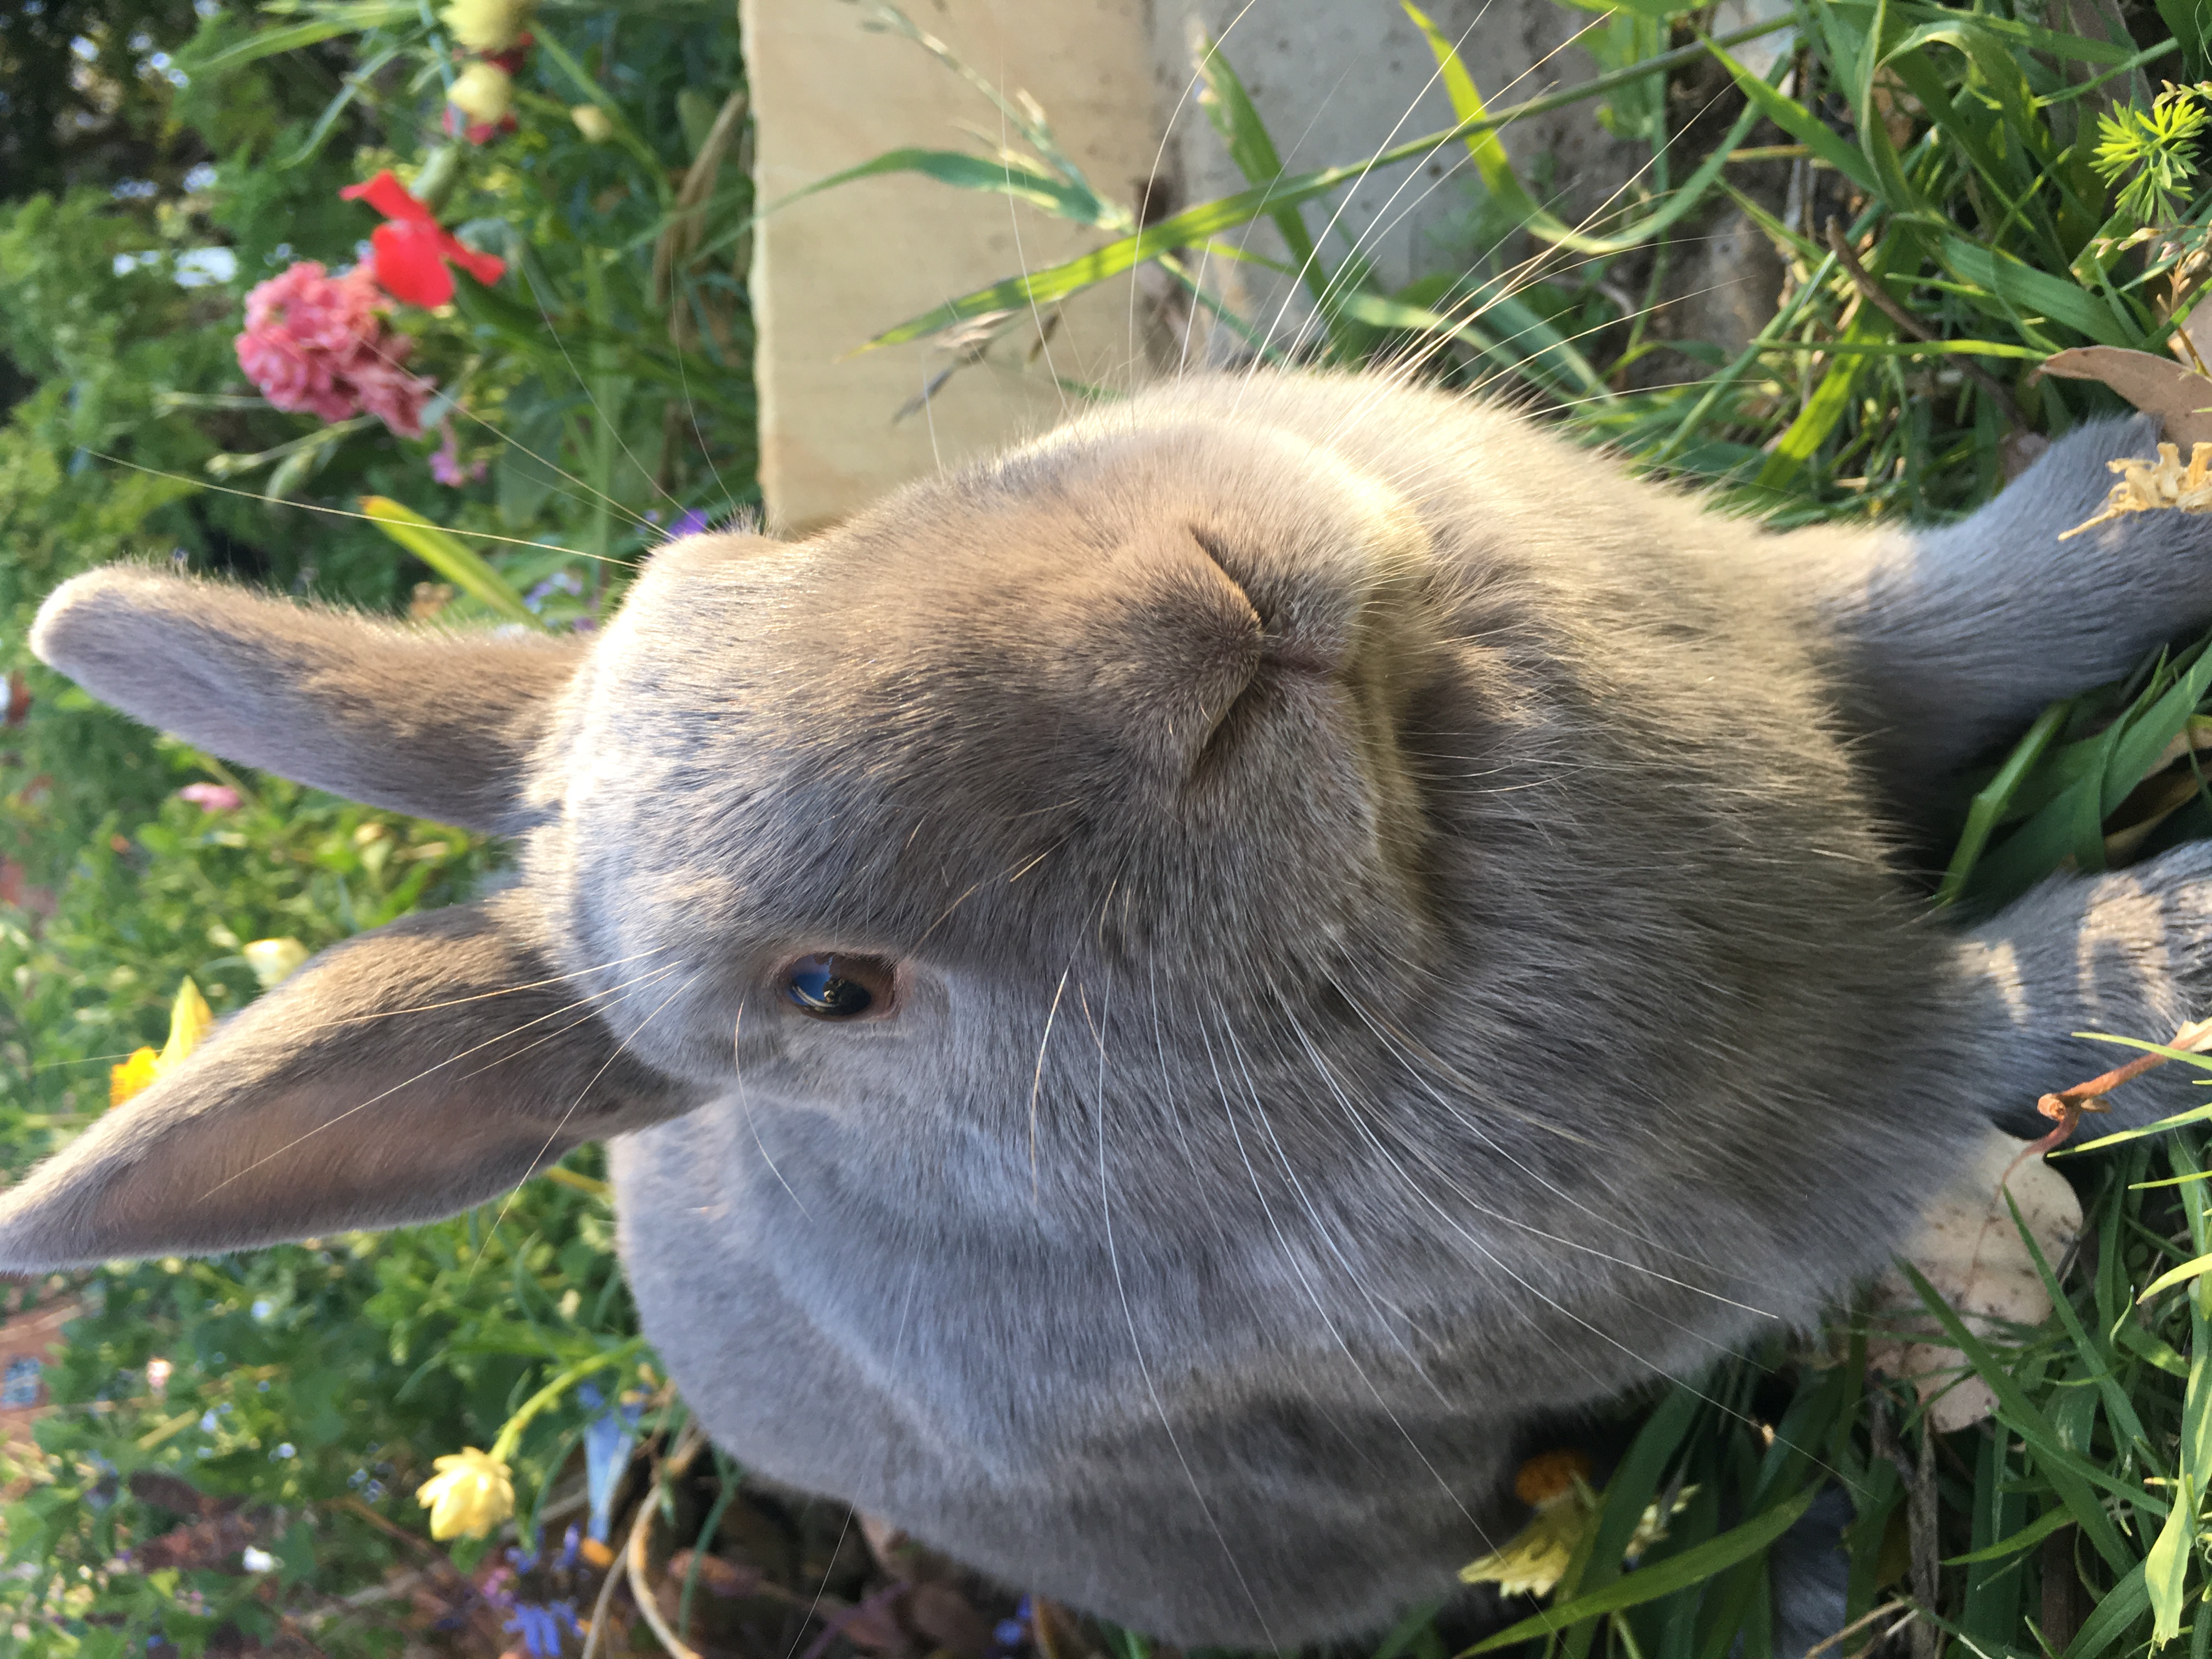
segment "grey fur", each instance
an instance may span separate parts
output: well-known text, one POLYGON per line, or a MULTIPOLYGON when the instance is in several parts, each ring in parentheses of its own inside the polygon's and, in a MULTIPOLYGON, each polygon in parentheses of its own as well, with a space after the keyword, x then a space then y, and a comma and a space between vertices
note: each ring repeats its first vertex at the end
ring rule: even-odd
MULTIPOLYGON (((2064 441, 1993 507, 1958 530, 1765 533, 1641 483, 1504 414, 1376 379, 1197 380, 1134 398, 799 544, 705 535, 661 551, 587 655, 428 639, 134 572, 80 577, 48 602, 38 642, 90 687, 226 753, 483 823, 527 825, 520 888, 477 914, 599 1011, 524 1072, 480 1072, 499 1116, 552 1126, 620 1042, 623 1102, 552 1141, 699 1107, 612 1143, 623 1255, 650 1335, 717 1440, 763 1474, 848 1499, 1006 1579, 1186 1643, 1285 1644, 1379 1625, 1517 1523, 1504 1489, 1533 1422, 1704 1364, 1875 1269, 1984 1124, 2111 1063, 2077 1029, 2162 1037, 2203 1002, 2212 854, 2197 847, 2096 880, 2057 880, 1970 935, 1931 925, 1893 867, 1898 828, 1974 751, 2161 635, 2212 618, 2212 524, 2171 518, 2056 541, 2103 492, 2103 459, 2149 434, 2095 428, 2064 441), (900 963, 890 1018, 812 1024, 777 994, 784 963, 830 948, 900 963), (425 752, 361 715, 394 658, 454 661, 419 716, 449 747, 425 752)), ((391 1026, 390 1055, 351 1050, 307 1116, 330 1126, 276 1191, 210 1199, 202 1176, 303 1073, 252 1036, 260 1010, 0 1203, 0 1265, 13 1268, 416 1217, 485 1193, 532 1164, 512 1133, 421 1157, 374 1211, 394 1126, 362 1096, 521 1022, 495 999, 391 1026), (124 1147, 137 1163, 127 1234, 82 1200, 124 1147)), ((270 1010, 377 1010, 392 991, 354 964, 384 949, 440 979, 434 918, 341 949, 270 1010)))

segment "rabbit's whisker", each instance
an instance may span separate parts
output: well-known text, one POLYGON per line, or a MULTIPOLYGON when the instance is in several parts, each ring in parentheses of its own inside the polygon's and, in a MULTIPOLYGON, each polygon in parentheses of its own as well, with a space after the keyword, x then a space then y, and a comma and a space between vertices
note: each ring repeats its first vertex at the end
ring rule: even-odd
POLYGON ((812 1218, 805 1205, 768 1150, 745 1089, 743 1067, 742 1022, 744 1006, 741 1002, 732 1024, 732 1048, 733 1077, 738 1105, 766 1167, 808 1219, 812 1218))
MULTIPOLYGON (((514 994, 598 974, 611 969, 664 953, 673 946, 663 945, 571 972, 517 984, 505 988, 432 1003, 325 1020, 301 1028, 303 1035, 407 1016, 433 1012, 514 994)), ((639 981, 623 981, 604 990, 587 992, 585 1000, 610 994, 639 981)))
POLYGON ((1057 985, 1047 1015, 1037 1054, 1029 1103, 1029 1147, 1033 1204, 1039 1200, 1038 1173, 1038 1122, 1039 1102, 1045 1058, 1054 1019, 1065 991, 1072 967, 1071 963, 1063 972, 1057 985))
MULTIPOLYGON (((1106 1046, 1103 1039, 1099 1042, 1099 1066, 1095 1116, 1101 1217, 1109 1263, 1129 1336, 1131 1350, 1149 1399, 1206 1522, 1269 1644, 1280 1651, 1267 1627, 1266 1613, 1207 1498, 1157 1386, 1139 1330, 1123 1272, 1112 1219, 1111 1184, 1109 1177, 1105 1134, 1106 1046)), ((1154 1014, 1157 1030, 1158 1006, 1155 986, 1154 1014)))
MULTIPOLYGON (((1247 1148, 1231 1095, 1204 1019, 1198 1025, 1233 1140, 1252 1182, 1256 1200, 1278 1246, 1279 1258, 1288 1267, 1343 1358, 1399 1436, 1474 1531, 1491 1544, 1480 1523, 1413 1437, 1354 1351, 1307 1270, 1303 1252, 1291 1247, 1247 1148)), ((1295 1194, 1306 1209, 1318 1238, 1344 1268, 1348 1280, 1368 1301, 1371 1311, 1386 1314, 1367 1293, 1356 1272, 1336 1248, 1329 1230, 1316 1212, 1268 1127, 1267 1133, 1295 1194)), ((1220 1020, 1220 1034, 1242 1076, 1243 1092, 1263 1127, 1267 1126, 1265 1110, 1226 1017, 1220 1020)), ((1325 1419, 1329 1414, 1318 1399, 1311 1402, 1325 1419)), ((1377 1321, 1386 1330, 1393 1322, 1387 1316, 1377 1321)), ((1434 1382, 1417 1365, 1433 1389, 1434 1382)))
MULTIPOLYGON (((534 1171, 559 1139, 561 1133, 596 1084, 649 1024, 693 986, 708 970, 703 965, 684 981, 634 1027, 619 1037, 607 1057, 578 1091, 549 1133, 538 1154, 531 1159, 528 1167, 534 1171)), ((470 1270, 471 1274, 481 1263, 501 1223, 511 1209, 520 1188, 508 1193, 490 1228, 487 1229, 470 1270)), ((514 1057, 508 1054, 492 1063, 498 1064, 514 1057)), ((604 1012, 595 1011, 594 1017, 605 1018, 604 1012)))
MULTIPOLYGON (((526 1030, 585 1006, 592 999, 586 998, 541 1015, 438 1061, 391 1085, 270 1152, 228 1176, 199 1195, 200 1203, 241 1177, 371 1105, 481 1050, 507 1041, 526 1030)), ((672 967, 656 970, 648 979, 673 970, 672 967)))
MULTIPOLYGON (((281 500, 268 494, 216 483, 188 475, 147 466, 103 452, 87 450, 94 458, 149 476, 190 484, 197 489, 274 505, 290 507, 329 516, 375 523, 380 521, 369 514, 303 501, 281 500)), ((455 526, 442 526, 447 534, 502 544, 558 553, 629 568, 633 561, 608 555, 599 555, 550 543, 455 526)))

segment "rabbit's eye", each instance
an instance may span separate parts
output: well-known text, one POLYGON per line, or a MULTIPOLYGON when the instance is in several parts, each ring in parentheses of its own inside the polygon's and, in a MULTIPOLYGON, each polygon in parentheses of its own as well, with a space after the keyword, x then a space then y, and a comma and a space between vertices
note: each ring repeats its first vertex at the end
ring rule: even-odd
POLYGON ((882 958, 851 953, 812 955, 797 959, 786 969, 783 980, 784 994, 803 1012, 823 1020, 844 1020, 889 1008, 894 981, 893 965, 882 958))

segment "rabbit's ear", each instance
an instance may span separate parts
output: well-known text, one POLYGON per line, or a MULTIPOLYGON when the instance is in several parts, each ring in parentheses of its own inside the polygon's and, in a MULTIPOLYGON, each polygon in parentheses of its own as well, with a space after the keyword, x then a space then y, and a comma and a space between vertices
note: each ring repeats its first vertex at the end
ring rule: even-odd
POLYGON ((54 591, 38 614, 30 644, 44 660, 121 710, 221 756, 371 804, 478 830, 510 833, 526 828, 536 815, 524 799, 526 762, 550 721, 553 699, 579 665, 581 643, 403 629, 335 611, 253 595, 238 587, 116 565, 77 577, 54 591))
MULTIPOLYGON (((476 904, 412 916, 335 947, 219 1027, 201 1048, 0 1197, 0 1273, 40 1272, 119 1257, 216 1252, 356 1229, 379 1228, 445 1217, 496 1195, 583 1141, 661 1122, 702 1103, 703 1091, 667 1079, 626 1054, 623 1042, 659 1000, 646 988, 594 999, 531 947, 526 899, 514 891, 476 904)), ((672 969, 647 959, 627 966, 617 981, 658 981, 672 969)))

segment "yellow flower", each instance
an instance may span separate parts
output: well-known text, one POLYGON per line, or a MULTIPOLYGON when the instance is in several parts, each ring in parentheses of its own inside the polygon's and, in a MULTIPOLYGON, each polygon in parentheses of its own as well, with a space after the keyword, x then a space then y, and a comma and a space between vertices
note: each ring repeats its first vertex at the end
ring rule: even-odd
MULTIPOLYGON (((1516 1479, 1516 1494, 1537 1510, 1532 1522, 1503 1547, 1468 1565, 1457 1575, 1465 1583, 1495 1583, 1503 1595, 1548 1595, 1557 1586, 1600 1512, 1601 1501, 1587 1483, 1592 1468, 1588 1458, 1576 1451, 1542 1454, 1523 1464, 1516 1479)), ((1678 1491, 1662 1513, 1662 1500, 1646 1508, 1623 1554, 1631 1565, 1666 1535, 1666 1522, 1681 1510, 1698 1488, 1687 1486, 1678 1491)))
POLYGON ((1548 1595, 1563 1577, 1591 1516, 1572 1497, 1540 1507, 1534 1520, 1500 1550, 1486 1555, 1462 1568, 1458 1576, 1463 1583, 1495 1582, 1503 1595, 1548 1595))
POLYGON ((296 939, 287 937, 255 940, 241 946, 241 952, 263 988, 269 988, 287 977, 307 961, 310 954, 307 947, 296 939))
POLYGON ((447 94, 448 101, 475 123, 495 125, 507 116, 514 104, 514 88, 512 78, 505 70, 488 61, 479 60, 470 63, 454 82, 447 94))
POLYGON ((214 1023, 213 1012, 191 978, 183 980, 173 1004, 169 1032, 164 1048, 158 1054, 149 1047, 141 1048, 111 1070, 111 1106, 120 1105, 180 1065, 198 1045, 214 1023))
POLYGON ((501 52, 512 46, 523 30, 533 9, 533 0, 453 0, 441 14, 456 42, 464 48, 478 52, 501 52))
POLYGON ((143 1047, 133 1052, 125 1061, 111 1067, 111 1106, 118 1106, 151 1085, 156 1077, 157 1054, 151 1047, 143 1047))
POLYGON ((574 106, 570 112, 571 118, 580 135, 588 142, 595 144, 604 143, 612 137, 614 130, 611 119, 597 104, 585 103, 574 106))
POLYGON ((508 1465, 490 1455, 471 1446, 457 1454, 439 1456, 433 1464, 438 1473, 417 1490, 417 1503, 431 1510, 430 1525, 432 1538, 441 1540, 458 1536, 483 1536, 514 1513, 514 1498, 508 1465))

